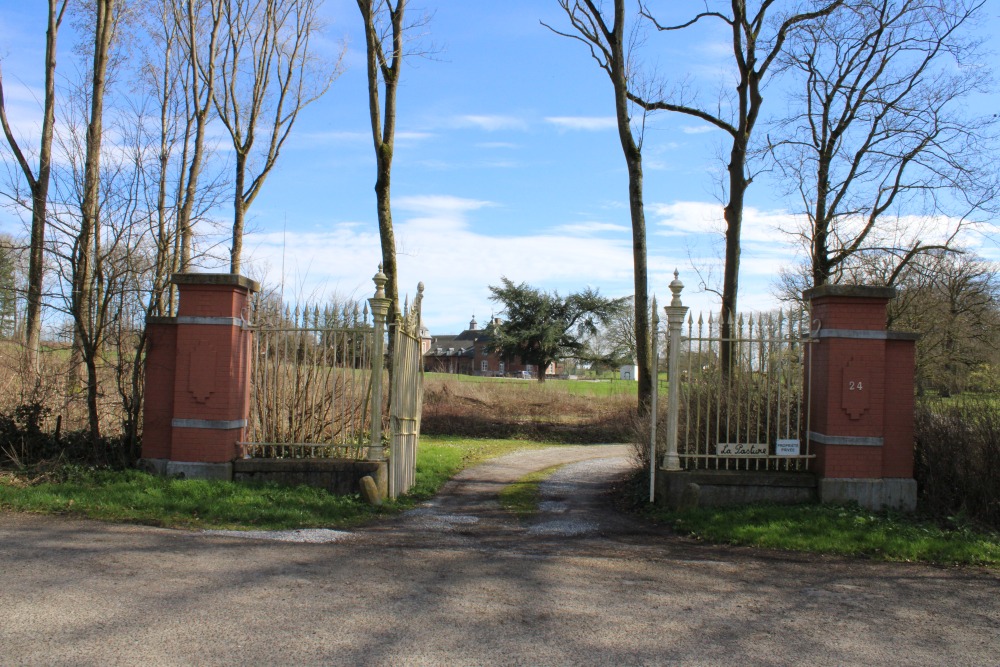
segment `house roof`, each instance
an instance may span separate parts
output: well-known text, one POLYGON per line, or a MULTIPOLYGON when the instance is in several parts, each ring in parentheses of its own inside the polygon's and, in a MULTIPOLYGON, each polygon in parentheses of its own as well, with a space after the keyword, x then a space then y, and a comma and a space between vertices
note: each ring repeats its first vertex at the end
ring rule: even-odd
POLYGON ((475 343, 489 341, 491 337, 488 330, 478 329, 468 329, 458 334, 446 334, 430 337, 430 347, 425 356, 474 356, 474 349, 475 343))

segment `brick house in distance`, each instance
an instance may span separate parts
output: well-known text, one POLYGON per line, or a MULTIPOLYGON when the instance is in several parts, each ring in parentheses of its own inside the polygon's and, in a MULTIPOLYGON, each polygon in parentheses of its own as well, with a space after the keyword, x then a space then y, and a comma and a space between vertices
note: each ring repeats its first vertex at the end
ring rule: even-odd
MULTIPOLYGON (((427 331, 424 338, 424 368, 426 372, 433 372, 495 377, 522 376, 527 372, 532 377, 536 377, 537 367, 531 364, 522 364, 519 359, 502 359, 497 353, 486 351, 492 339, 490 333, 491 327, 500 321, 496 317, 486 329, 478 329, 478 324, 473 316, 468 329, 459 334, 432 336, 427 331)), ((550 364, 546 374, 555 374, 557 370, 555 364, 550 364)))

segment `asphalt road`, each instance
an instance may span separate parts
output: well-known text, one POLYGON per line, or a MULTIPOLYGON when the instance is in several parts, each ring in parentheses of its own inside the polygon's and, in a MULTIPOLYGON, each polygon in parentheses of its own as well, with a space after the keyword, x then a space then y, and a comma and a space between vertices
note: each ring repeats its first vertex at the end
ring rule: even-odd
POLYGON ((563 448, 518 454, 463 472, 435 502, 396 519, 350 533, 319 531, 251 537, 179 531, 6 513, 0 515, 0 665, 320 664, 343 665, 621 665, 644 664, 725 665, 1000 665, 1000 573, 995 571, 877 563, 701 545, 620 516, 608 505, 605 489, 628 469, 624 447, 563 448), (544 485, 542 510, 536 521, 521 524, 498 509, 496 491, 527 472, 561 462, 570 463, 544 485))

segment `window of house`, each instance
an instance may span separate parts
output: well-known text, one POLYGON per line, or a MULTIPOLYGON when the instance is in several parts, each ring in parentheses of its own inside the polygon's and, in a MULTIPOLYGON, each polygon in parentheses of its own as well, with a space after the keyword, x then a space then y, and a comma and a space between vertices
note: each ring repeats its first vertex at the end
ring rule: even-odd
POLYGON ((488 361, 484 359, 481 363, 481 369, 484 373, 488 370, 488 361))
POLYGON ((505 363, 501 361, 500 363, 499 361, 499 371, 502 376, 505 372, 505 363))

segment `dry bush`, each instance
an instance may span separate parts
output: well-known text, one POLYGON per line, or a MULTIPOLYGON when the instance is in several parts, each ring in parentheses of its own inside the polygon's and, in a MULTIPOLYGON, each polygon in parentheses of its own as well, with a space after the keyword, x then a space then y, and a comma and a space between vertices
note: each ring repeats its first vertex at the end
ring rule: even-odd
POLYGON ((630 396, 582 396, 560 391, 550 384, 544 387, 532 382, 465 382, 449 379, 428 378, 425 382, 421 432, 426 434, 492 438, 536 439, 571 443, 593 443, 626 442, 632 439, 632 416, 635 411, 635 398, 630 396))
POLYGON ((122 437, 123 414, 121 399, 114 390, 117 369, 108 364, 100 367, 105 387, 110 389, 100 398, 99 407, 103 437, 96 447, 89 437, 85 389, 69 381, 70 350, 66 347, 47 346, 40 358, 41 372, 37 383, 26 370, 26 360, 23 348, 15 342, 3 341, 0 345, 0 466, 33 466, 56 459, 105 464, 127 465, 137 457, 139 451, 122 437))
POLYGON ((916 407, 915 431, 916 439, 915 474, 919 487, 921 508, 928 513, 944 518, 959 516, 985 523, 1000 530, 1000 404, 992 398, 965 398, 959 402, 919 401, 916 407))

